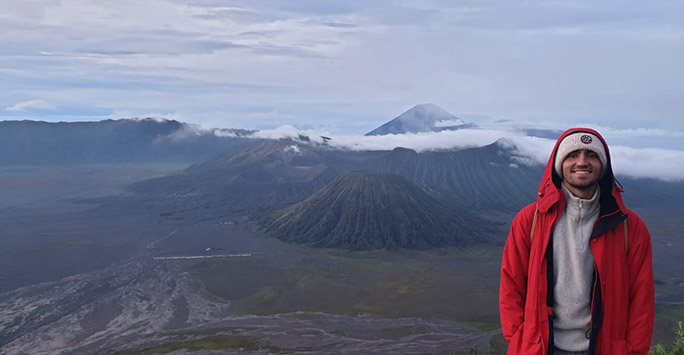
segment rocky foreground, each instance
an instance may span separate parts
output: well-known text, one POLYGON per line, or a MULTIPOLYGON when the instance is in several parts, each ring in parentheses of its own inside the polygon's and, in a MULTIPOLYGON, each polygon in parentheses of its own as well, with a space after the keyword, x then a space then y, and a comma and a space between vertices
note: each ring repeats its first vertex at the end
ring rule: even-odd
POLYGON ((457 323, 413 318, 385 319, 362 315, 333 315, 320 313, 300 312, 267 316, 240 315, 231 311, 229 304, 203 295, 194 288, 191 275, 181 272, 179 261, 163 260, 149 260, 114 266, 102 271, 72 276, 59 281, 30 286, 0 295, 0 354, 86 354, 137 353, 146 349, 167 353, 220 354, 243 353, 402 354, 452 354, 473 350, 488 351, 490 339, 499 331, 479 332, 461 326, 457 323))

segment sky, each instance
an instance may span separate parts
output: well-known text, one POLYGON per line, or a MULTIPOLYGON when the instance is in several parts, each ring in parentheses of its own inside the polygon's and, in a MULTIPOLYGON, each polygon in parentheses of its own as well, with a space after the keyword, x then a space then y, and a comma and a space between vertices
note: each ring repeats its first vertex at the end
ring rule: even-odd
POLYGON ((302 129, 317 128, 344 134, 364 134, 419 103, 434 103, 465 121, 483 123, 507 120, 522 124, 566 127, 580 122, 627 129, 649 128, 684 131, 684 72, 680 69, 684 59, 684 3, 669 0, 639 1, 494 1, 380 0, 371 1, 291 0, 218 1, 134 0, 107 1, 71 0, 0 0, 0 120, 27 119, 54 121, 76 121, 149 116, 175 119, 208 127, 270 129, 286 124, 302 129))
POLYGON ((338 142, 361 136, 420 103, 433 103, 461 119, 487 129, 538 128, 560 130, 575 126, 595 127, 617 146, 670 156, 684 150, 684 69, 684 2, 665 0, 642 1, 630 0, 585 1, 453 0, 254 0, 250 1, 210 0, 130 0, 108 1, 70 0, 0 0, 0 120, 88 121, 138 117, 164 117, 208 128, 237 128, 273 131, 293 129, 339 137, 338 142))

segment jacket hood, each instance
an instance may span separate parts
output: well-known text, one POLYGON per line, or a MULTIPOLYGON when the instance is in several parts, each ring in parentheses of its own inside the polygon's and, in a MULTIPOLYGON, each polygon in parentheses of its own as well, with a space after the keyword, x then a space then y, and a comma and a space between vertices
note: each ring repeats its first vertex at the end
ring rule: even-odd
POLYGON ((615 179, 612 167, 610 152, 605 140, 597 131, 587 128, 573 128, 564 132, 557 141, 547 163, 541 183, 538 191, 537 204, 540 212, 545 213, 555 204, 559 202, 565 203, 565 195, 560 189, 562 179, 558 175, 555 171, 554 166, 555 159, 560 143, 564 138, 573 133, 582 132, 590 133, 599 138, 605 149, 607 160, 606 166, 601 168, 606 171, 598 182, 602 192, 600 201, 601 205, 601 216, 619 211, 626 215, 627 211, 622 200, 621 194, 623 191, 615 179))

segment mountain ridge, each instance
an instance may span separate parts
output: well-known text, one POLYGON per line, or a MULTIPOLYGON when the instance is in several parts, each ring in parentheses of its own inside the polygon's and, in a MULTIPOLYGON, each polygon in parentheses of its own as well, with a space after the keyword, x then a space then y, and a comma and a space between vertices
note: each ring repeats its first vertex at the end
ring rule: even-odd
POLYGON ((20 121, 0 121, 0 165, 51 165, 136 162, 195 162, 207 159, 230 147, 243 143, 241 138, 252 131, 230 129, 222 130, 202 130, 192 125, 173 120, 145 118, 146 119, 112 119, 94 122, 51 122, 26 120, 20 121))

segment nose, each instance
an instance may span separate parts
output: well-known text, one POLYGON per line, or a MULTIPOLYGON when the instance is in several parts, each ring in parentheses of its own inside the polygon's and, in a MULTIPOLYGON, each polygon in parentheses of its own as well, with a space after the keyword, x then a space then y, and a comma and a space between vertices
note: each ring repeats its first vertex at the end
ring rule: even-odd
POLYGON ((577 162, 578 165, 587 165, 588 163, 588 158, 587 151, 581 151, 578 157, 577 162))

